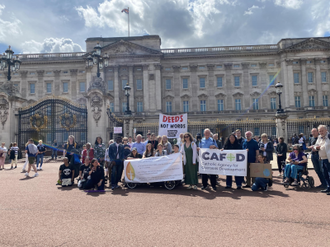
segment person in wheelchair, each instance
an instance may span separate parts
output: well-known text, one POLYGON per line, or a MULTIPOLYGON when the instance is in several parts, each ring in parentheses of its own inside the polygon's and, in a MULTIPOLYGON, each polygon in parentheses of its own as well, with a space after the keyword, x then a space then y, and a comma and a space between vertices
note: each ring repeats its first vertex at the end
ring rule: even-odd
POLYGON ((290 183, 290 177, 294 180, 292 184, 290 185, 297 186, 298 184, 298 179, 297 181, 299 171, 303 171, 304 169, 307 165, 308 160, 305 154, 301 149, 300 145, 296 143, 293 147, 293 152, 289 154, 288 160, 289 164, 286 164, 284 172, 285 179, 283 183, 288 184, 290 183))

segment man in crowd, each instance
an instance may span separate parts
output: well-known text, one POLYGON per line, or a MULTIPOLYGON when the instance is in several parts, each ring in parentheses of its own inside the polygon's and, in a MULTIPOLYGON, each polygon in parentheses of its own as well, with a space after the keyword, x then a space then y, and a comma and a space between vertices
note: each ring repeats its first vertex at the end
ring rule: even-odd
POLYGON ((151 134, 149 131, 147 134, 147 140, 144 141, 144 143, 146 146, 149 142, 150 140, 151 142, 151 134))
MULTIPOLYGON (((209 129, 205 129, 204 132, 204 138, 202 139, 200 143, 200 147, 197 148, 197 149, 199 153, 200 148, 206 148, 213 149, 217 149, 218 147, 215 141, 210 137, 211 133, 209 129)), ((202 185, 203 183, 202 190, 203 190, 207 189, 208 185, 208 178, 210 175, 211 185, 214 191, 216 191, 216 175, 214 175, 202 174, 202 185)))
POLYGON ((249 188, 251 187, 250 166, 250 163, 257 163, 257 159, 259 152, 259 148, 258 144, 256 140, 252 139, 253 134, 251 131, 247 131, 245 134, 246 139, 244 141, 242 145, 242 148, 247 150, 248 154, 247 174, 247 179, 246 186, 243 186, 249 188))
POLYGON ((111 180, 111 189, 114 190, 115 188, 119 188, 118 183, 120 181, 122 174, 123 170, 124 152, 124 147, 121 143, 123 139, 119 136, 118 136, 115 143, 112 143, 109 147, 109 156, 112 167, 111 180))
POLYGON ((146 147, 145 143, 140 142, 142 141, 142 136, 140 134, 136 136, 136 141, 137 142, 133 143, 132 148, 136 147, 134 148, 136 148, 138 153, 142 155, 143 155, 143 154, 145 151, 145 147, 146 147))
POLYGON ((235 132, 235 134, 237 138, 239 144, 242 148, 243 143, 245 140, 241 135, 241 130, 239 129, 238 128, 235 132))
POLYGON ((316 143, 319 135, 318 130, 315 128, 314 127, 311 131, 311 133, 312 137, 310 139, 308 148, 312 150, 311 153, 311 158, 314 168, 315 171, 318 176, 321 183, 321 185, 319 186, 317 186, 317 188, 321 188, 320 187, 324 189, 327 187, 323 172, 322 171, 321 162, 319 158, 319 152, 315 149, 313 147, 316 143))
POLYGON ((35 172, 34 178, 35 177, 37 177, 39 175, 37 171, 36 167, 34 163, 36 159, 36 156, 38 152, 37 146, 34 143, 33 139, 29 139, 28 144, 26 147, 26 151, 25 151, 28 156, 28 169, 26 173, 25 174, 26 177, 29 177, 29 173, 32 167, 35 172))
POLYGON ((133 141, 132 136, 129 136, 128 139, 128 144, 132 149, 133 141))

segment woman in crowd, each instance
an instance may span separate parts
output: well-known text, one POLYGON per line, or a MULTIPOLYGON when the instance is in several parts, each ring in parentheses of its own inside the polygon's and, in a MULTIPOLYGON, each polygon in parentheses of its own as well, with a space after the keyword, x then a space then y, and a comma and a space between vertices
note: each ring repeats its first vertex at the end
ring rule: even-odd
POLYGON ((91 143, 87 142, 89 143, 86 143, 86 149, 83 151, 82 156, 82 161, 83 165, 85 162, 85 158, 87 158, 88 156, 89 160, 92 160, 95 156, 95 152, 93 148, 91 147, 91 143))
POLYGON ((3 141, 0 148, 0 170, 3 170, 4 169, 4 165, 6 157, 8 151, 6 147, 5 148, 5 144, 3 141))
MULTIPOLYGON (((255 180, 255 183, 251 186, 252 191, 258 191, 260 189, 264 191, 267 191, 269 186, 270 188, 272 185, 272 179, 266 178, 257 177, 255 180)), ((259 154, 257 158, 258 159, 258 163, 264 164, 266 159, 266 158, 259 154)))
POLYGON ((128 138, 126 137, 124 137, 123 140, 124 152, 123 150, 124 154, 124 159, 127 159, 128 156, 131 152, 131 147, 128 143, 128 138))
POLYGON ((273 142, 269 140, 268 141, 268 137, 266 133, 263 133, 261 136, 261 140, 259 144, 259 153, 263 155, 263 157, 266 157, 266 162, 271 162, 269 161, 273 160, 273 152, 274 150, 273 146, 273 142))
MULTIPOLYGON (((28 155, 25 155, 25 162, 22 168, 22 172, 26 172, 26 167, 28 164, 28 155)), ((28 141, 25 145, 25 148, 28 146, 29 142, 28 141)))
POLYGON ((185 177, 185 184, 190 186, 186 189, 191 189, 192 187, 195 191, 197 188, 198 179, 197 172, 197 146, 193 140, 193 136, 189 133, 188 132, 184 134, 184 141, 181 145, 181 152, 183 156, 184 169, 185 177))
POLYGON ((166 135, 163 135, 162 137, 162 141, 160 142, 163 146, 164 150, 168 151, 167 152, 167 154, 171 154, 172 152, 172 146, 170 142, 168 142, 168 139, 166 135))
MULTIPOLYGON (((111 179, 111 173, 112 169, 111 168, 111 164, 109 154, 109 147, 106 150, 105 155, 105 159, 104 157, 105 163, 105 185, 110 177, 111 179)), ((114 142, 112 141, 114 140, 111 140, 108 142, 109 146, 114 142)))
POLYGON ((161 136, 157 136, 156 139, 158 143, 161 143, 162 141, 162 137, 161 136))
POLYGON ((156 156, 166 156, 167 154, 166 150, 164 150, 162 145, 160 142, 157 147, 157 149, 155 155, 156 156))
POLYGON ((144 153, 142 158, 147 158, 152 157, 156 154, 154 154, 154 149, 151 143, 148 143, 146 146, 146 151, 144 153))
POLYGON ((73 159, 74 155, 73 151, 77 150, 79 148, 77 142, 76 144, 75 139, 73 135, 70 135, 68 138, 67 144, 66 142, 64 145, 64 149, 63 156, 67 157, 69 161, 70 164, 72 161, 72 157, 73 159))
POLYGON ((37 170, 42 170, 42 166, 45 152, 46 152, 46 149, 44 145, 42 140, 39 140, 39 144, 37 145, 38 151, 36 159, 36 166, 37 170), (38 167, 39 165, 39 161, 40 163, 40 167, 38 167))
POLYGON ((184 141, 184 137, 183 139, 184 135, 184 133, 180 133, 179 138, 177 138, 177 140, 176 145, 177 143, 180 147, 181 145, 184 141))
POLYGON ((156 137, 154 133, 152 133, 149 141, 147 142, 152 144, 154 149, 157 149, 158 141, 157 142, 156 137))
POLYGON ((284 139, 283 137, 279 137, 279 142, 276 147, 277 161, 279 173, 278 176, 282 176, 282 162, 286 160, 287 156, 287 145, 288 144, 284 143, 284 139))
POLYGON ((127 158, 128 160, 131 159, 141 159, 142 157, 142 155, 137 152, 137 148, 135 147, 133 147, 131 152, 128 156, 127 158))
POLYGON ((303 153, 299 144, 295 144, 294 146, 293 144, 293 151, 289 156, 288 161, 291 163, 286 165, 284 173, 285 174, 285 178, 284 183, 289 183, 290 181, 290 176, 294 181, 291 185, 295 186, 298 185, 297 176, 298 172, 303 170, 305 166, 306 166, 308 161, 307 158, 304 153, 303 153))
MULTIPOLYGON (((238 150, 242 149, 242 147, 239 143, 235 135, 236 134, 231 134, 228 138, 225 144, 223 149, 221 149, 223 152, 224 148, 226 150, 238 150)), ((244 177, 240 176, 235 176, 235 180, 237 187, 238 190, 242 188, 242 183, 244 179, 244 177)), ((227 176, 226 179, 226 187, 224 188, 231 188, 232 186, 232 176, 227 176)))
POLYGON ((11 169, 16 168, 17 168, 17 160, 19 148, 18 149, 17 144, 15 141, 10 149, 10 153, 11 165, 11 169), (13 167, 13 165, 15 162, 15 167, 13 167))
POLYGON ((303 151, 306 150, 306 146, 304 136, 302 132, 300 135, 299 133, 299 138, 298 142, 301 147, 301 148, 303 151))
POLYGON ((86 182, 89 175, 89 173, 91 170, 90 165, 90 161, 89 157, 86 157, 85 159, 85 163, 80 166, 79 173, 79 179, 78 186, 79 188, 83 188, 85 183, 86 182))
POLYGON ((84 186, 84 189, 91 189, 97 186, 97 190, 99 190, 103 191, 104 189, 104 168, 101 166, 96 158, 93 158, 91 162, 91 169, 89 172, 90 179, 87 180, 84 186))
POLYGON ((104 160, 106 148, 104 143, 103 142, 101 137, 99 136, 97 136, 94 145, 94 156, 99 162, 103 167, 104 165, 104 160))

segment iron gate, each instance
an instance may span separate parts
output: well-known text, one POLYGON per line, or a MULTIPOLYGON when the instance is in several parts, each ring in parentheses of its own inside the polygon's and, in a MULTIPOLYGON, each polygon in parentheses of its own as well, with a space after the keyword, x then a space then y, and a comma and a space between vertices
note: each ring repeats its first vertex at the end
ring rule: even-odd
POLYGON ((67 140, 69 135, 73 135, 80 148, 87 140, 87 111, 86 107, 77 105, 64 98, 55 97, 43 100, 35 104, 31 105, 19 110, 18 115, 18 144, 21 150, 25 150, 25 144, 31 137, 36 142, 42 139, 44 143, 51 146, 53 142, 56 139, 60 149, 67 140))

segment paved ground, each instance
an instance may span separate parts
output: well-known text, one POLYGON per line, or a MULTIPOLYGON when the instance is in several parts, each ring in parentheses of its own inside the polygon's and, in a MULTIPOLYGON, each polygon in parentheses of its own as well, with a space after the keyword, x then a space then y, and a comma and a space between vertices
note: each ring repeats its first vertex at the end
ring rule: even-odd
MULTIPOLYGON (((330 246, 330 215, 329 210, 330 196, 320 193, 318 189, 286 190, 280 183, 277 177, 272 189, 266 192, 241 191, 224 189, 224 180, 222 176, 217 192, 209 191, 192 191, 180 186, 172 191, 156 187, 152 188, 120 189, 103 193, 86 193, 76 188, 63 188, 56 186, 57 172, 60 163, 47 162, 39 177, 26 179, 21 171, 22 163, 18 164, 20 169, 0 171, 1 198, 0 203, 0 246, 208 246, 330 246)), ((315 173, 311 170, 311 175, 315 177, 315 173)), ((319 181, 315 179, 318 186, 319 181)))

